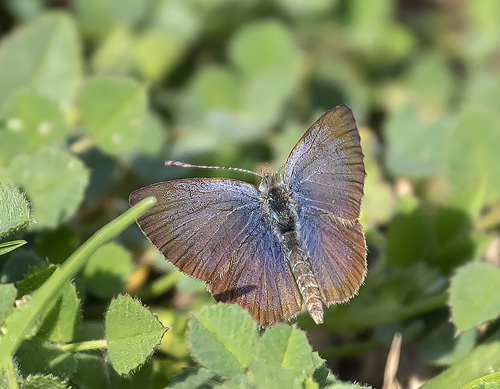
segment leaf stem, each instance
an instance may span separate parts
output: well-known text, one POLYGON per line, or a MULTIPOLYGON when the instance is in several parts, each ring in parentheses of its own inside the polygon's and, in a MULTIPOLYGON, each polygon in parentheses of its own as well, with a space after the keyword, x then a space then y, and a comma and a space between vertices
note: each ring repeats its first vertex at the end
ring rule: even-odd
POLYGON ((43 320, 48 312, 47 307, 59 294, 64 283, 72 279, 81 269, 92 254, 102 245, 119 234, 132 223, 143 213, 156 202, 155 198, 151 197, 145 199, 100 229, 71 255, 60 268, 56 270, 48 280, 37 290, 32 295, 31 300, 21 307, 15 309, 13 313, 6 318, 4 325, 5 331, 0 337, 0 369, 4 367, 8 360, 12 357, 22 341, 29 335, 30 331, 38 320, 43 320))
POLYGON ((62 351, 71 352, 87 351, 89 350, 106 349, 107 347, 107 340, 93 340, 91 341, 85 341, 77 343, 61 344, 56 347, 62 351))

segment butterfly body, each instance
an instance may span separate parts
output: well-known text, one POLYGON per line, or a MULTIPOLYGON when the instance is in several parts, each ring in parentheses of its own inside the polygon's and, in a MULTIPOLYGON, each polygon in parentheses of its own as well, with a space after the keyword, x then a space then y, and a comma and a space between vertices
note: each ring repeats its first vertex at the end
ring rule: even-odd
POLYGON ((313 272, 308 251, 301 236, 301 231, 297 215, 296 205, 290 192, 290 186, 285 183, 282 173, 275 173, 262 179, 258 187, 263 205, 263 214, 264 218, 272 229, 280 244, 284 260, 289 268, 293 278, 297 284, 301 296, 313 320, 318 324, 323 322, 323 309, 318 285, 313 272))
MULTIPOLYGON (((310 127, 292 150, 282 171, 268 175, 259 175, 262 179, 257 187, 241 181, 217 178, 196 178, 157 183, 134 191, 130 196, 130 204, 134 205, 145 197, 153 196, 157 198, 156 204, 137 220, 139 227, 168 260, 185 273, 206 282, 209 290, 218 301, 238 304, 247 310, 260 325, 266 326, 295 317, 305 306, 316 323, 323 322, 323 304, 328 306, 346 301, 356 294, 366 274, 366 246, 362 228, 358 220, 363 192, 365 173, 359 135, 351 110, 344 104, 327 112, 310 127)), ((186 164, 169 163, 171 165, 190 166, 186 164)))

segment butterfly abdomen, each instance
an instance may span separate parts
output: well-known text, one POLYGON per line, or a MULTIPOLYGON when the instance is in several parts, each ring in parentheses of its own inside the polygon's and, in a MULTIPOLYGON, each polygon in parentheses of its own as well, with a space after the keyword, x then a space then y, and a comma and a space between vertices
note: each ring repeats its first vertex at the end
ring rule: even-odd
POLYGON ((319 287, 315 278, 307 251, 303 249, 296 231, 284 233, 282 247, 284 253, 285 259, 289 265, 303 299, 308 310, 315 323, 319 324, 323 322, 323 307, 319 287))

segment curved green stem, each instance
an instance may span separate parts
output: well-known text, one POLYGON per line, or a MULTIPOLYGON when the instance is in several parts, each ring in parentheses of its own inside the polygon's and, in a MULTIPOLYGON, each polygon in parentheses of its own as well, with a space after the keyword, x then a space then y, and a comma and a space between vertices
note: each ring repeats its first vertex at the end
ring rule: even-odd
POLYGON ((38 320, 43 320, 48 312, 47 308, 50 304, 59 294, 64 283, 72 279, 82 268, 90 256, 102 245, 119 234, 132 223, 143 213, 156 202, 155 198, 151 197, 145 199, 99 230, 70 256, 60 268, 56 270, 48 280, 37 290, 32 294, 32 298, 24 305, 18 308, 5 320, 4 331, 0 337, 0 369, 4 367, 8 361, 14 354, 22 341, 29 335, 30 331, 38 320))

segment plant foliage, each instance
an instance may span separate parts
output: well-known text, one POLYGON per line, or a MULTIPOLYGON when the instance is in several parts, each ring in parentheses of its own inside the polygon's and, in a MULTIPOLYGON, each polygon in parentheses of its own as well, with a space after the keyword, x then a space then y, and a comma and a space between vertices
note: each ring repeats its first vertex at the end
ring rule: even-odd
POLYGON ((8 0, 0 3, 0 381, 10 387, 147 388, 237 387, 338 388, 382 385, 396 379, 404 386, 425 382, 424 388, 494 388, 500 383, 500 253, 500 64, 500 3, 496 0, 471 1, 335 0, 237 0, 52 1, 8 0), (316 326, 307 315, 265 330, 257 328, 246 312, 235 306, 215 305, 203 282, 182 275, 152 247, 133 222, 153 202, 152 198, 128 211, 127 197, 132 190, 154 182, 196 176, 222 176, 254 182, 236 172, 180 169, 163 166, 166 159, 209 165, 232 166, 259 171, 278 169, 308 126, 326 110, 343 103, 350 105, 359 124, 367 174, 361 219, 368 243, 368 276, 358 295, 348 303, 326 309, 324 325, 316 326), (387 359, 398 359, 390 344, 402 334, 398 374, 382 374, 387 359))

